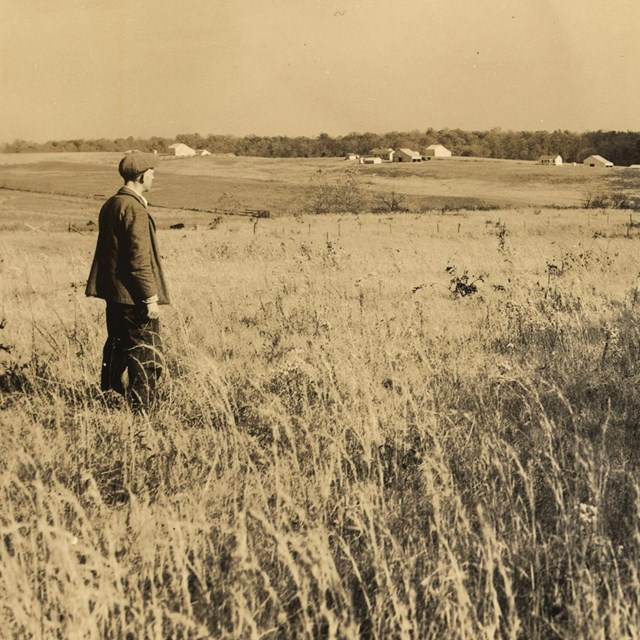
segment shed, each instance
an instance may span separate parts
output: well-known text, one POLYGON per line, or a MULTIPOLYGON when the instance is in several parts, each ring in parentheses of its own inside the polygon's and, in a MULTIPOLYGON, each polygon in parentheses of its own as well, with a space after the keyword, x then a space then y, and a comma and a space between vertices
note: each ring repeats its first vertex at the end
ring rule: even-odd
POLYGON ((181 143, 174 143, 168 147, 171 154, 177 157, 191 157, 196 155, 196 151, 190 147, 185 144, 181 143))
POLYGON ((206 149, 197 149, 195 153, 199 156, 209 156, 213 155, 206 149))
POLYGON ((345 160, 351 161, 358 160, 360 156, 358 154, 352 153, 346 153, 345 156, 345 160))
POLYGON ((374 156, 379 157, 383 160, 388 161, 393 161, 394 157, 394 150, 391 148, 375 148, 371 150, 370 156, 374 156))
POLYGON ((561 165, 563 162, 561 155, 543 155, 539 157, 538 163, 544 165, 561 165))
POLYGON ((447 148, 440 144, 433 144, 429 145, 425 151, 425 157, 451 157, 452 153, 447 148))
POLYGON ((383 163, 381 158, 376 156, 377 157, 368 157, 360 158, 360 163, 363 164, 379 164, 383 163))
POLYGON ((599 155, 591 155, 584 160, 583 163, 586 166, 599 168, 600 167, 614 167, 613 163, 607 160, 599 155))
POLYGON ((422 158, 421 154, 417 152, 407 148, 400 148, 395 150, 394 157, 394 162, 421 162, 422 158))

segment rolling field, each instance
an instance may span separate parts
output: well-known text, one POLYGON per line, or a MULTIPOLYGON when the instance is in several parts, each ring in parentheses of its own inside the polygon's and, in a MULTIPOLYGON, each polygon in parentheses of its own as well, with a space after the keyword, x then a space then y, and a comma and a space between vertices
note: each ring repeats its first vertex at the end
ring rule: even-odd
MULTIPOLYGON (((97 386, 104 333, 104 303, 82 295, 96 239, 92 226, 101 202, 89 196, 117 189, 110 162, 97 162, 72 175, 65 161, 2 166, 1 181, 37 191, 43 184, 66 196, 0 190, 0 597, 0 629, 15 638, 631 638, 640 636, 640 468, 640 328, 638 320, 639 239, 626 211, 557 208, 562 192, 579 202, 594 185, 580 166, 555 170, 495 162, 376 167, 365 176, 371 190, 398 187, 417 200, 439 195, 420 191, 420 179, 484 203, 492 196, 517 206, 491 211, 272 217, 258 222, 229 215, 209 227, 212 215, 172 208, 154 210, 173 301, 161 317, 168 358, 162 409, 148 419, 134 418, 117 398, 103 396, 97 386), (174 220, 186 223, 182 230, 167 229, 174 220)), ((207 184, 207 193, 183 192, 184 200, 203 198, 220 183, 264 207, 265 197, 302 212, 304 183, 315 170, 341 171, 336 160, 275 161, 219 158, 163 163, 151 200, 175 208, 179 184, 207 184)))
MULTIPOLYGON (((360 187, 370 198, 372 207, 380 204, 376 196, 394 191, 403 194, 405 206, 416 211, 477 206, 510 207, 541 206, 580 207, 587 193, 609 189, 614 181, 625 176, 623 191, 636 192, 638 185, 637 172, 628 169, 596 170, 580 166, 544 167, 531 162, 465 158, 457 158, 405 165, 394 163, 379 165, 360 165, 333 158, 297 159, 280 159, 233 157, 199 157, 184 159, 161 159, 158 164, 156 185, 149 201, 156 206, 175 208, 215 209, 226 196, 232 196, 240 208, 268 209, 275 215, 304 214, 305 196, 310 183, 320 172, 329 179, 340 176, 347 168, 357 168, 360 187)), ((0 186, 103 200, 119 187, 117 164, 121 154, 105 153, 68 154, 0 154, 0 186)))

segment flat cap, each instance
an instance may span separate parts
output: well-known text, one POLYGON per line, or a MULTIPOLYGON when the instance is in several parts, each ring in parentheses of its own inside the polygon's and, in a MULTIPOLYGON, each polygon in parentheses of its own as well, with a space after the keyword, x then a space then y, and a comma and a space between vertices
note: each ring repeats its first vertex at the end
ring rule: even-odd
POLYGON ((121 160, 119 164, 119 174, 126 180, 134 180, 139 175, 150 169, 155 167, 156 158, 154 154, 137 151, 133 151, 127 153, 121 160))

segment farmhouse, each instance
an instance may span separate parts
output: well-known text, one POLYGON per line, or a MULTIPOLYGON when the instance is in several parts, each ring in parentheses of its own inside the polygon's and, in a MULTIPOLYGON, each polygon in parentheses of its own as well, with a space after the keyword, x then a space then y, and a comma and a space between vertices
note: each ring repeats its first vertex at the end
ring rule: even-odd
POLYGON ((421 162, 422 158, 421 154, 417 152, 407 148, 400 148, 395 151, 393 160, 396 162, 421 162))
POLYGON ((174 143, 168 147, 170 154, 176 157, 191 157, 196 155, 196 151, 185 144, 181 143, 174 143))
POLYGON ((599 155, 591 155, 583 161, 583 165, 591 167, 614 167, 613 163, 607 160, 599 155))
POLYGON ((390 148, 373 148, 370 155, 379 157, 383 160, 389 161, 393 161, 394 157, 394 150, 390 148))
POLYGON ((427 147, 424 154, 425 157, 451 157, 452 153, 447 148, 440 144, 432 144, 427 147))
POLYGON ((544 165, 562 165, 563 161, 561 155, 543 155, 539 157, 538 163, 544 165))

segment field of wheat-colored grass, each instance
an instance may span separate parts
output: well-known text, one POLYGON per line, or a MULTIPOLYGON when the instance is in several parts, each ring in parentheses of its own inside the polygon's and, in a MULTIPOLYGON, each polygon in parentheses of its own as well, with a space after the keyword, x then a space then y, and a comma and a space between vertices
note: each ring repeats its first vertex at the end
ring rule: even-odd
POLYGON ((226 218, 212 229, 160 231, 159 240, 174 299, 161 318, 168 360, 161 410, 149 418, 134 418, 116 397, 103 397, 97 386, 104 331, 103 302, 84 298, 83 288, 94 247, 95 233, 46 232, 14 226, 0 235, 0 627, 8 638, 618 638, 640 636, 639 517, 640 396, 639 251, 627 214, 611 211, 525 209, 452 215, 328 216, 259 220, 226 218))
MULTIPOLYGON (((438 210, 446 206, 457 208, 487 206, 506 208, 528 206, 541 206, 582 207, 587 193, 611 189, 612 184, 623 179, 622 190, 637 192, 638 179, 636 170, 617 168, 606 171, 571 165, 548 167, 533 162, 474 158, 455 158, 408 164, 359 165, 336 158, 280 158, 218 157, 173 158, 161 157, 158 161, 157 180, 150 198, 151 204, 171 208, 212 209, 220 207, 225 198, 231 196, 241 208, 268 209, 275 215, 297 214, 305 203, 309 184, 321 174, 331 181, 349 169, 358 172, 360 188, 370 201, 363 211, 380 206, 379 195, 394 191, 403 195, 405 207, 414 211, 438 210)), ((112 153, 0 154, 0 188, 4 187, 81 197, 104 199, 119 187, 117 165, 121 155, 112 153)))

